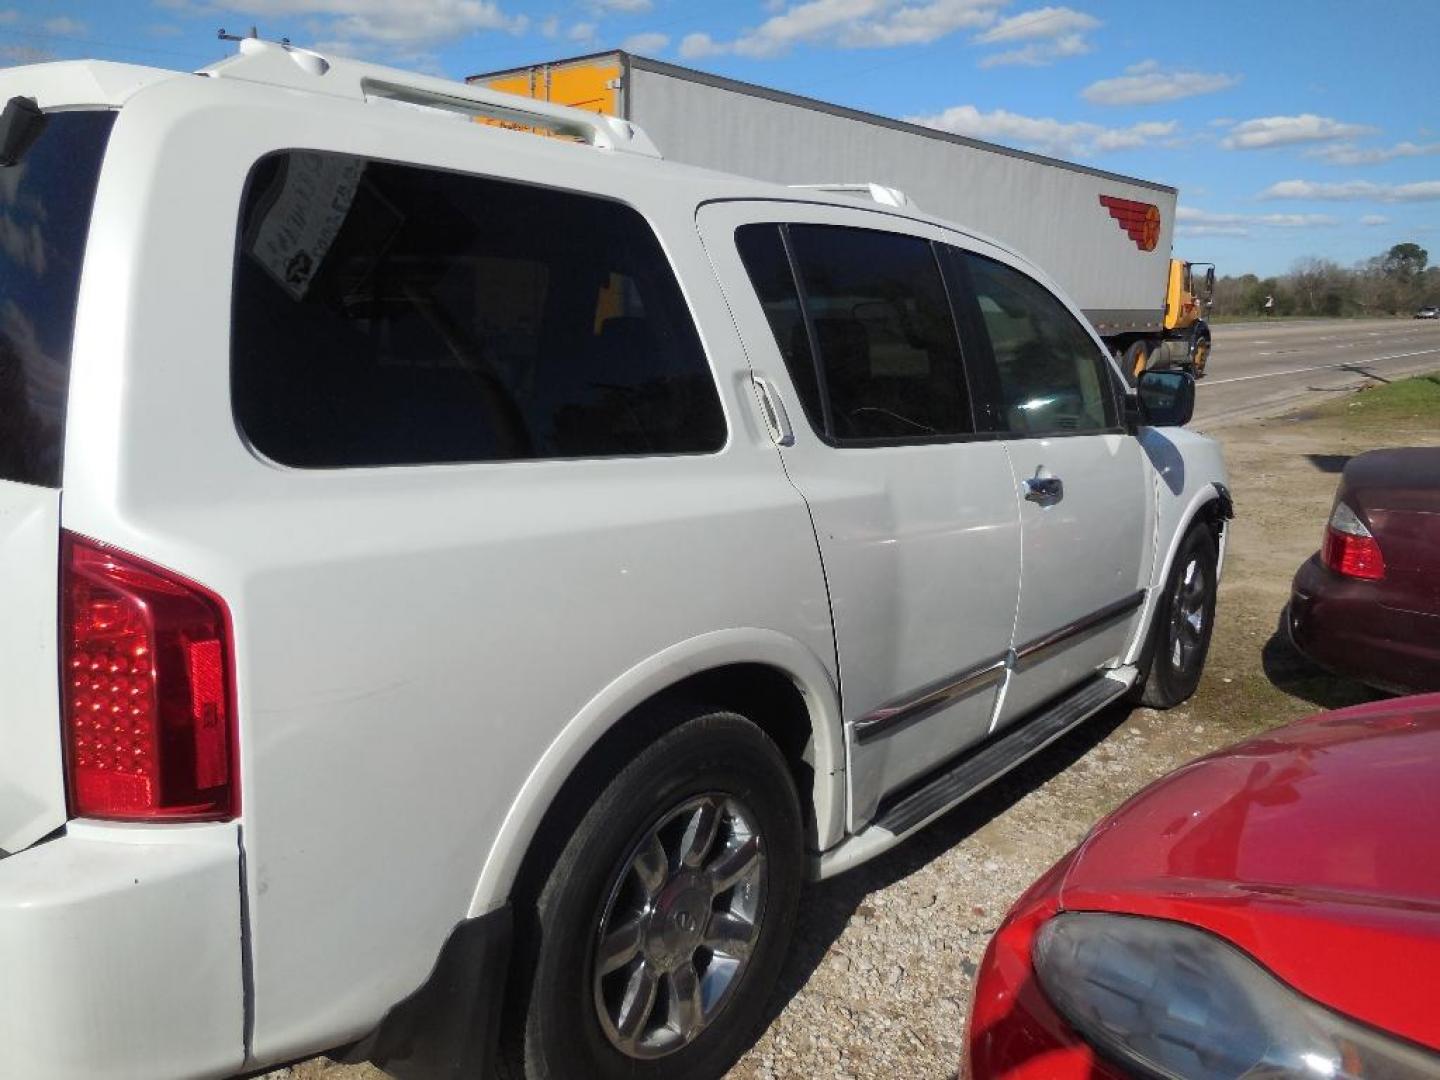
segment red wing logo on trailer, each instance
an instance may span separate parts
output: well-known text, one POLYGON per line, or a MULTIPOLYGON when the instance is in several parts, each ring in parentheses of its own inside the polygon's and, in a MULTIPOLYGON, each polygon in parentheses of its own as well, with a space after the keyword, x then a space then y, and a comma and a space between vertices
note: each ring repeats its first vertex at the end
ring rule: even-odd
POLYGON ((1098 199, 1142 252, 1156 249, 1160 235, 1160 212, 1156 205, 1104 195, 1100 195, 1098 199))

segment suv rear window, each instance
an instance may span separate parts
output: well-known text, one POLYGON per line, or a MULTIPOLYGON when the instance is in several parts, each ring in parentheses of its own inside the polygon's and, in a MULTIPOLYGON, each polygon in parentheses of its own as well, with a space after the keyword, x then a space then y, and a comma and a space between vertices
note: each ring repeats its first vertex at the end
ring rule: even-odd
POLYGON ((232 324, 232 392, 238 425, 259 452, 280 463, 300 467, 347 467, 547 458, 713 452, 723 445, 726 427, 716 385, 676 280, 649 225, 631 208, 601 198, 337 154, 290 150, 263 159, 253 171, 242 211, 232 324))
POLYGON ((38 138, 17 164, 0 168, 0 479, 53 487, 60 485, 71 348, 81 271, 98 175, 114 117, 113 112, 79 111, 49 114, 38 138))

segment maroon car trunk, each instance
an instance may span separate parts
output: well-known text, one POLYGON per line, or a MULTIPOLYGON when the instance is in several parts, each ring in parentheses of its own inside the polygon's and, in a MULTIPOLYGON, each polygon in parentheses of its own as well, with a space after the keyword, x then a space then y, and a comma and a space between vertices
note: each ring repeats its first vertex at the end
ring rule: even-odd
POLYGON ((1375 581, 1347 577, 1330 570, 1317 555, 1305 563, 1296 575, 1286 624, 1295 646, 1323 666, 1381 688, 1399 691, 1440 690, 1440 451, 1439 447, 1373 451, 1353 458, 1345 468, 1336 499, 1349 505, 1372 533, 1384 559, 1385 577, 1375 581))

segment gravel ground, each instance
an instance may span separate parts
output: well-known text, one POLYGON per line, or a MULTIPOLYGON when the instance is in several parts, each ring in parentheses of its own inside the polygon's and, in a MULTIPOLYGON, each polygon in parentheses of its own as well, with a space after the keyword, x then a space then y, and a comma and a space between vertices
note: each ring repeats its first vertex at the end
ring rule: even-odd
MULTIPOLYGON (((1357 424, 1333 411, 1323 416, 1293 416, 1217 430, 1224 443, 1237 507, 1209 665, 1200 690, 1190 703, 1169 712, 1113 707, 887 854, 841 877, 807 890, 794 944, 766 1032, 732 1070, 730 1080, 953 1077, 959 1062, 974 973, 991 934, 1024 887, 1077 842, 1097 819, 1149 782, 1198 755, 1311 711, 1370 699, 1370 691, 1309 669, 1274 633, 1294 569, 1316 548, 1344 456, 1380 445, 1440 443, 1433 421, 1357 424)), ((268 1075, 276 1080, 377 1080, 382 1074, 368 1066, 339 1066, 318 1059, 268 1075)))

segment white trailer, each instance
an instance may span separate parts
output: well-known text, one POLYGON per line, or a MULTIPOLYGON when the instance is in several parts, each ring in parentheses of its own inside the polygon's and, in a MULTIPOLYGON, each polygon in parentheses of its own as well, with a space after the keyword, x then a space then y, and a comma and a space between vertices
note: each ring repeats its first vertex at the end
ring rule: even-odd
POLYGON ((642 126, 668 159, 786 184, 837 187, 867 183, 897 189, 925 211, 980 231, 1021 252, 1050 275, 1078 303, 1104 339, 1136 368, 1164 363, 1192 364, 1202 371, 1210 335, 1189 287, 1189 264, 1171 265, 1177 191, 1173 187, 1019 150, 617 51, 472 76, 491 88, 614 114, 642 126), (1166 337, 1176 342, 1169 350, 1158 348, 1166 337), (1195 356, 1203 332, 1204 352, 1195 356))

